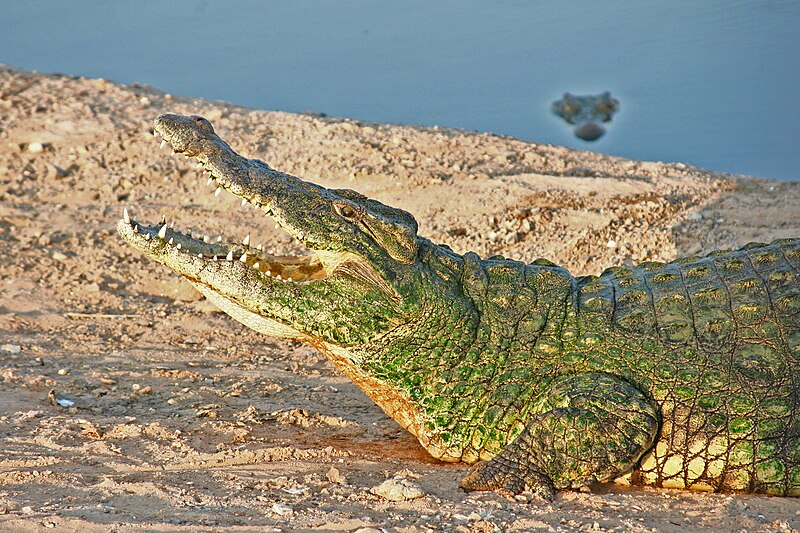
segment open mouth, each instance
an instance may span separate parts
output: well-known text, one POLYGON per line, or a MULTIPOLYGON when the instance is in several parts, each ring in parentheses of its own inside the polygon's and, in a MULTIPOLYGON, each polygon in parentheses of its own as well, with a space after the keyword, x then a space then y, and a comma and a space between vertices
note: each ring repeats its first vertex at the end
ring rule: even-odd
MULTIPOLYGON (((190 230, 184 233, 177 230, 163 218, 159 224, 151 226, 141 224, 130 217, 126 207, 120 225, 126 225, 132 239, 139 240, 143 239, 149 248, 162 247, 165 255, 183 255, 184 262, 225 262, 242 265, 254 273, 258 273, 268 278, 285 282, 302 284, 324 279, 329 276, 325 266, 317 253, 310 251, 309 255, 295 257, 291 256, 273 255, 264 250, 262 244, 252 245, 249 233, 240 243, 223 242, 221 235, 213 241, 206 236, 195 238, 190 230)), ((201 179, 206 179, 208 185, 216 184, 215 197, 225 189, 240 198, 243 206, 249 204, 274 219, 278 227, 282 227, 281 220, 272 212, 269 202, 236 187, 218 173, 212 164, 201 154, 196 155, 188 153, 173 142, 167 131, 159 131, 157 127, 154 131, 155 138, 162 137, 161 147, 171 146, 175 154, 182 154, 187 158, 195 156, 198 162, 196 168, 201 179)))

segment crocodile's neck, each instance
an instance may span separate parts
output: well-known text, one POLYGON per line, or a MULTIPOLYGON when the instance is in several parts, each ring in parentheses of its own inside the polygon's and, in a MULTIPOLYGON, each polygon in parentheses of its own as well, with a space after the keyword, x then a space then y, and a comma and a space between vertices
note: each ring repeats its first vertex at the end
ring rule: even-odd
POLYGON ((575 282, 568 272, 547 262, 528 264, 505 260, 482 260, 475 254, 460 256, 432 245, 421 248, 428 275, 443 278, 428 286, 447 290, 449 294, 431 294, 429 302, 423 302, 424 320, 399 328, 365 348, 363 362, 369 373, 385 385, 376 402, 391 416, 414 434, 433 456, 446 460, 471 462, 492 456, 524 427, 531 398, 549 382, 541 376, 549 376, 561 350, 561 335, 573 329, 575 282), (474 389, 479 386, 486 393, 475 396, 474 389), (487 430, 486 419, 498 420, 487 430), (440 301, 450 301, 453 305, 441 306, 440 301), (460 417, 449 416, 454 412, 462 413, 460 417), (420 323, 429 324, 424 330, 419 327, 420 323))

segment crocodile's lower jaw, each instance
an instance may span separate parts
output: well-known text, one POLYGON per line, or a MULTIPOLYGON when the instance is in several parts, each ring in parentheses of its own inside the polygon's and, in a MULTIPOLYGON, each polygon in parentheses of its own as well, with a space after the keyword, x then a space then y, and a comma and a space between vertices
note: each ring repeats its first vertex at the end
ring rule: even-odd
POLYGON ((309 342, 310 338, 305 334, 287 325, 267 317, 259 315, 250 311, 233 301, 220 294, 211 288, 201 283, 195 282, 191 284, 212 303, 224 312, 239 322, 258 332, 271 337, 294 339, 295 340, 309 342))
POLYGON ((215 261, 240 262, 261 275, 284 282, 305 283, 326 278, 327 274, 323 264, 314 252, 304 256, 288 256, 274 255, 265 251, 262 245, 250 246, 250 236, 246 236, 241 244, 223 241, 222 235, 212 242, 206 235, 201 239, 194 238, 191 230, 183 233, 173 228, 164 220, 158 225, 150 226, 144 225, 131 218, 126 207, 118 227, 122 236, 130 243, 138 248, 162 245, 167 249, 186 258, 195 257, 205 261, 215 261))

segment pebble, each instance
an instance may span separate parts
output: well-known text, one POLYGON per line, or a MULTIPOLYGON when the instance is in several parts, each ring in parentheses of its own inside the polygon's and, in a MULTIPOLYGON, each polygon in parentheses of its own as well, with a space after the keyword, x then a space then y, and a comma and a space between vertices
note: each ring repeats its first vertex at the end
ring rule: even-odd
POLYGON ((32 153, 39 153, 43 152, 45 146, 43 143, 39 142, 33 142, 28 145, 28 151, 32 153))
POLYGON ((271 508, 273 512, 281 516, 287 516, 293 514, 293 508, 289 505, 278 503, 274 503, 271 508))
POLYGON ((396 502, 410 500, 425 496, 425 494, 418 485, 402 477, 396 477, 387 480, 377 486, 370 489, 370 492, 387 500, 396 502))
POLYGON ((54 164, 46 164, 46 175, 47 179, 59 179, 67 176, 68 172, 64 169, 54 164))
POLYGON ((5 344, 1 346, 0 347, 0 351, 16 354, 21 352, 21 346, 13 344, 5 344))
POLYGON ((69 257, 64 254, 60 252, 56 251, 52 253, 52 258, 57 261, 61 262, 65 262, 68 258, 69 257))
POLYGON ((337 468, 332 466, 326 474, 326 478, 332 483, 340 484, 344 484, 346 482, 346 478, 340 472, 337 468))

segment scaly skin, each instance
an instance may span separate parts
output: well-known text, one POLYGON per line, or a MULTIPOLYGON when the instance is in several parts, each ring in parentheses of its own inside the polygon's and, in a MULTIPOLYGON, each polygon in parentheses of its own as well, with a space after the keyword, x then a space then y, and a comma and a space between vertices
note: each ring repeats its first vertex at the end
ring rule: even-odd
POLYGON ((799 496, 800 488, 800 240, 786 240, 633 268, 611 268, 599 276, 575 277, 544 259, 528 264, 502 259, 482 259, 472 253, 461 255, 417 235, 414 217, 351 191, 324 189, 235 154, 203 118, 161 115, 153 127, 176 152, 197 158, 218 184, 268 214, 312 252, 307 258, 276 257, 245 244, 207 244, 163 226, 144 227, 125 214, 117 229, 125 241, 182 275, 231 316, 262 333, 305 341, 323 351, 389 415, 414 434, 433 456, 446 461, 481 462, 461 484, 466 490, 499 489, 516 493, 527 486, 545 498, 552 498, 555 490, 626 476, 634 483, 712 491, 733 490, 799 496))

